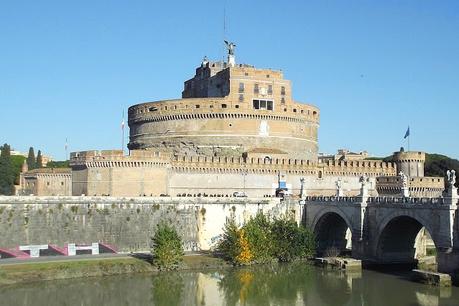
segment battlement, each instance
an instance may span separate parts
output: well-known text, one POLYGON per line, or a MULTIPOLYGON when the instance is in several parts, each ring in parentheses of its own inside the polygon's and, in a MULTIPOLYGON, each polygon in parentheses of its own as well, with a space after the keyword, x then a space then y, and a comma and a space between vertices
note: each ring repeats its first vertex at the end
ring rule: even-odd
POLYGON ((172 162, 172 167, 178 171, 193 172, 199 171, 206 172, 219 171, 264 173, 268 174, 277 173, 281 171, 288 173, 295 174, 320 176, 359 176, 364 175, 373 177, 377 176, 392 175, 396 172, 393 164, 379 161, 353 161, 347 162, 331 161, 321 164, 308 160, 281 158, 253 158, 231 157, 183 156, 175 156, 172 162))
POLYGON ((134 150, 130 151, 130 155, 124 155, 122 150, 103 150, 99 151, 92 151, 72 152, 70 155, 70 166, 74 167, 83 165, 87 167, 101 167, 105 168, 112 167, 139 167, 163 165, 169 164, 168 163, 170 156, 160 152, 149 150, 134 150))

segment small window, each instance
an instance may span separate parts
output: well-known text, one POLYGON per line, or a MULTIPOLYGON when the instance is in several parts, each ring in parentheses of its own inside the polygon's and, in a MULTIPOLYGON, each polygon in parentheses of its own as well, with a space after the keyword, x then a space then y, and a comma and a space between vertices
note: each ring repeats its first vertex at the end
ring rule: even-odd
POLYGON ((239 105, 235 105, 235 108, 238 109, 239 107, 239 105))
POLYGON ((297 111, 297 109, 293 109, 293 112, 296 113, 297 111))
POLYGON ((281 99, 281 104, 284 105, 285 103, 285 99, 283 96, 281 99))
POLYGON ((244 95, 243 94, 239 94, 239 102, 243 102, 244 100, 244 95))
POLYGON ((209 105, 209 108, 213 108, 213 105, 209 105))
POLYGON ((47 182, 47 186, 51 185, 50 184, 50 182, 47 182))
POLYGON ((151 107, 150 106, 149 111, 153 112, 159 110, 155 107, 151 107))
POLYGON ((61 186, 64 186, 64 182, 61 182, 61 186))
POLYGON ((195 108, 198 109, 200 108, 200 105, 195 105, 195 108))
POLYGON ((257 94, 259 93, 259 84, 255 84, 254 87, 254 93, 257 94))
POLYGON ((248 76, 249 75, 246 71, 245 74, 245 76, 248 76))
POLYGON ((281 89, 281 95, 285 95, 286 94, 285 87, 286 86, 282 86, 281 89))
POLYGON ((227 104, 222 104, 221 107, 223 108, 227 108, 227 104))
POLYGON ((168 107, 166 106, 164 106, 164 110, 168 110, 168 107))
POLYGON ((239 93, 243 93, 245 88, 244 87, 244 83, 239 83, 239 93))
POLYGON ((272 85, 268 85, 268 94, 271 95, 273 94, 273 89, 272 85))
POLYGON ((268 74, 267 73, 266 78, 270 78, 270 75, 268 74))

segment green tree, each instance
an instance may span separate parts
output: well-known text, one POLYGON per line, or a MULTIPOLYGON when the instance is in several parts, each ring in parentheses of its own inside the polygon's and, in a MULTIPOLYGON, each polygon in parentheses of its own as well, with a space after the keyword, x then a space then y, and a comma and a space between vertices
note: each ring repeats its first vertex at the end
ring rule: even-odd
POLYGON ((28 155, 27 160, 28 169, 31 170, 36 168, 36 160, 35 156, 34 149, 35 148, 31 147, 30 146, 28 155))
POLYGON ((43 166, 43 159, 42 155, 41 150, 38 150, 36 161, 36 168, 42 168, 43 166))
POLYGON ((163 223, 158 224, 157 229, 152 239, 153 245, 152 253, 153 257, 153 263, 161 270, 170 270, 177 269, 179 265, 183 259, 184 252, 181 238, 174 227, 166 223, 162 222, 163 223))
POLYGON ((10 195, 14 194, 14 189, 15 173, 13 165, 11 159, 10 151, 11 151, 9 144, 5 144, 1 147, 0 162, 0 194, 5 195, 10 195))

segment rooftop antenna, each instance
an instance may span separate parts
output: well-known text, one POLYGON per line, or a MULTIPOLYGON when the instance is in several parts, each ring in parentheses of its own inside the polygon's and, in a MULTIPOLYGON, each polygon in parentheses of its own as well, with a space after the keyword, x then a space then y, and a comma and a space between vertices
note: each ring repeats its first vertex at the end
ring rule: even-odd
POLYGON ((121 149, 123 153, 124 156, 124 139, 125 135, 124 130, 125 124, 124 113, 124 109, 122 112, 121 132, 122 134, 121 149))
POLYGON ((68 153, 68 140, 66 136, 65 141, 65 147, 64 145, 65 151, 65 160, 67 160, 69 158, 68 153))
MULTIPOLYGON (((226 39, 227 34, 226 31, 226 0, 224 0, 223 6, 224 4, 223 11, 223 41, 227 40, 226 39)), ((222 55, 222 60, 223 64, 225 62, 226 46, 223 46, 222 55)))

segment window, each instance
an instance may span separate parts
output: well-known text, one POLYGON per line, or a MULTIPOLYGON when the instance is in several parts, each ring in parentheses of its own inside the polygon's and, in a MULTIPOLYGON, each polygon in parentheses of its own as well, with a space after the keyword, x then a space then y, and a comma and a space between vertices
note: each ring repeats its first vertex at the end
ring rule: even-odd
POLYGON ((259 86, 260 85, 256 84, 254 86, 254 93, 257 94, 259 93, 259 86))
POLYGON ((239 83, 239 93, 243 93, 244 91, 244 83, 239 83))
POLYGON ((227 108, 227 104, 222 104, 221 107, 223 108, 227 108))
POLYGON ((248 76, 249 75, 246 71, 245 74, 245 76, 248 76))
POLYGON ((239 94, 239 102, 243 102, 244 100, 244 95, 243 94, 239 94))
POLYGON ((235 105, 235 108, 238 109, 239 107, 239 105, 235 105))
POLYGON ((61 182, 61 186, 64 186, 64 182, 61 182))
POLYGON ((268 85, 268 95, 272 95, 273 93, 273 89, 272 85, 268 85))
POLYGON ((195 105, 195 108, 198 109, 200 108, 200 105, 195 105))
POLYGON ((267 73, 266 78, 270 78, 270 75, 268 74, 267 73))
POLYGON ((286 94, 285 87, 286 86, 282 86, 281 89, 281 95, 285 95, 286 94))
POLYGON ((284 105, 285 103, 285 99, 283 96, 281 99, 281 104, 284 105))
POLYGON ((261 100, 255 99, 257 100, 253 100, 253 107, 254 109, 269 110, 273 110, 273 101, 271 100, 261 100))

